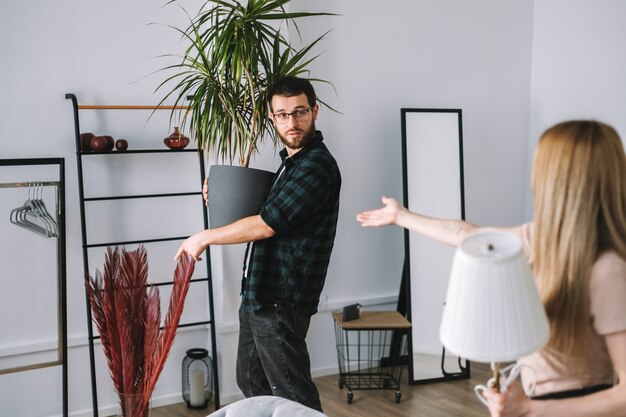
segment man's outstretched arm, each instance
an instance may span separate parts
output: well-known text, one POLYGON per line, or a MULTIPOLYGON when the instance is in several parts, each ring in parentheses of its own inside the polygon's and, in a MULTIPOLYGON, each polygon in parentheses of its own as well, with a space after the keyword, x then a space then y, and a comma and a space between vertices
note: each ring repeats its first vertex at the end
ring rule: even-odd
POLYGON ((206 229, 191 236, 182 243, 175 256, 175 260, 178 260, 183 253, 189 254, 195 261, 201 261, 201 255, 209 245, 220 245, 244 243, 266 239, 275 235, 275 231, 265 223, 259 215, 253 215, 224 226, 212 229, 206 229))

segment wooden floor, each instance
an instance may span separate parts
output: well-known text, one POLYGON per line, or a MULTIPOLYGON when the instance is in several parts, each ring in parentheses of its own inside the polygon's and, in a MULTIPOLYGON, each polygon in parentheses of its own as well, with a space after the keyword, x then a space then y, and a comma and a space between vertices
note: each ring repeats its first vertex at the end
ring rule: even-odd
MULTIPOLYGON (((435 383, 422 385, 407 385, 405 372, 401 384, 401 403, 395 403, 395 390, 353 390, 353 404, 347 404, 347 388, 339 389, 337 375, 315 378, 315 382, 320 392, 324 412, 330 417, 469 417, 488 416, 487 409, 476 398, 472 388, 477 384, 484 384, 490 376, 489 365, 471 363, 471 378, 468 380, 435 383)), ((202 410, 190 410, 182 404, 153 408, 151 417, 204 417, 213 411, 212 407, 202 410)))

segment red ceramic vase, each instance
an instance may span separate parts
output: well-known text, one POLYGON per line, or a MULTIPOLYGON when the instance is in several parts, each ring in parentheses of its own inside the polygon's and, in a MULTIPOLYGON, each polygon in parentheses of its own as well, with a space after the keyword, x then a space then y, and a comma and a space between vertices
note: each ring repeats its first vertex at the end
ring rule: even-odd
POLYGON ((167 147, 171 149, 184 149, 189 143, 189 138, 185 136, 179 131, 179 127, 174 127, 174 131, 171 135, 164 139, 164 142, 167 147))

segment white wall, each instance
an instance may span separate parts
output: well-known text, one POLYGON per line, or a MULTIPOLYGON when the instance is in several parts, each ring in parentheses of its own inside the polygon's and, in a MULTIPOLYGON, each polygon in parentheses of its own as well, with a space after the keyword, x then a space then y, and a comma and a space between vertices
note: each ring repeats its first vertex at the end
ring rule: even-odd
MULTIPOLYGON (((313 373, 317 375, 335 371, 336 360, 329 310, 351 302, 370 304, 369 308, 392 308, 397 293, 403 257, 403 241, 400 229, 362 230, 354 220, 357 211, 378 206, 381 193, 401 198, 400 107, 446 107, 463 109, 467 219, 480 224, 517 224, 525 219, 528 149, 544 126, 565 117, 593 116, 611 122, 624 134, 624 123, 618 116, 624 110, 624 53, 614 39, 625 38, 617 20, 625 13, 619 0, 598 2, 486 0, 397 0, 392 3, 356 0, 294 0, 292 9, 335 11, 342 16, 319 18, 300 24, 305 41, 333 27, 322 47, 324 53, 313 66, 313 76, 332 80, 339 95, 322 86, 318 92, 344 115, 323 110, 317 122, 342 169, 343 187, 337 238, 319 315, 314 318, 310 334, 313 373)), ((0 98, 0 117, 5 138, 0 143, 0 158, 65 156, 67 165, 69 330, 70 336, 70 409, 74 415, 88 415, 90 404, 78 201, 71 106, 63 97, 66 92, 75 92, 83 103, 143 104, 156 102, 160 96, 151 94, 161 77, 142 78, 168 63, 153 56, 182 51, 175 33, 163 27, 147 25, 152 21, 184 26, 184 15, 175 7, 152 1, 28 1, 3 4, 0 22, 3 92, 0 98)), ((234 349, 236 341, 240 246, 214 252, 220 369, 224 399, 239 396, 234 380, 234 349)), ((35 380, 54 388, 61 379, 52 371, 0 376, 0 410, 21 410, 15 415, 38 416, 60 414, 58 391, 39 390, 40 401, 34 403, 23 386, 35 380)), ((157 117, 146 124, 144 115, 109 114, 86 120, 83 128, 128 137, 131 146, 156 146, 170 131, 166 120, 157 117)), ((154 398, 162 403, 179 400, 178 368, 185 348, 206 343, 205 331, 186 331, 179 334, 176 348, 154 398)), ((96 167, 102 175, 92 182, 116 190, 121 176, 112 172, 123 167, 107 162, 96 167)), ((99 358, 103 406, 113 404, 115 398, 106 387, 106 364, 99 358)), ((277 160, 269 149, 252 165, 272 170, 277 160)), ((159 170, 188 170, 185 162, 159 164, 159 170)), ((20 348, 0 337, 0 356, 20 348)), ((163 184, 148 174, 141 184, 157 188, 163 184)), ((202 306, 194 303, 188 314, 202 315, 202 306)), ((150 163, 139 163, 138 174, 148 173, 150 163)), ((190 0, 184 1, 192 12, 201 1, 190 0)), ((2 240, 15 237, 8 226, 2 240)), ((160 259, 166 272, 173 266, 160 259)), ((183 227, 196 227, 193 219, 183 227)), ((2 298, 10 304, 21 301, 2 298)))
MULTIPOLYGON (((542 131, 560 121, 579 118, 586 119, 592 118, 611 124, 624 140, 626 136, 626 51, 621 42, 626 38, 626 27, 623 23, 623 18, 626 14, 626 3, 619 0, 586 1, 550 0, 536 2, 535 7, 532 71, 531 105, 529 129, 529 167, 531 163, 533 150, 542 131)), ((528 188, 527 193, 527 218, 532 218, 532 197, 528 188)))

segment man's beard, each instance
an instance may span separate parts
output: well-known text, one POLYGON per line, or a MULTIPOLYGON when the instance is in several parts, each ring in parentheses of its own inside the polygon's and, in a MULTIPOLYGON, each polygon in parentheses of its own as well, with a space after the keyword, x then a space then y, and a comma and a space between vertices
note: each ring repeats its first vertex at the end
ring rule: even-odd
MULTIPOLYGON (((310 128, 295 142, 290 140, 277 131, 279 137, 284 146, 290 149, 295 150, 299 150, 305 147, 313 141, 316 135, 315 123, 311 123, 310 128)), ((296 130, 298 133, 302 131, 299 129, 291 129, 290 131, 296 130)))

